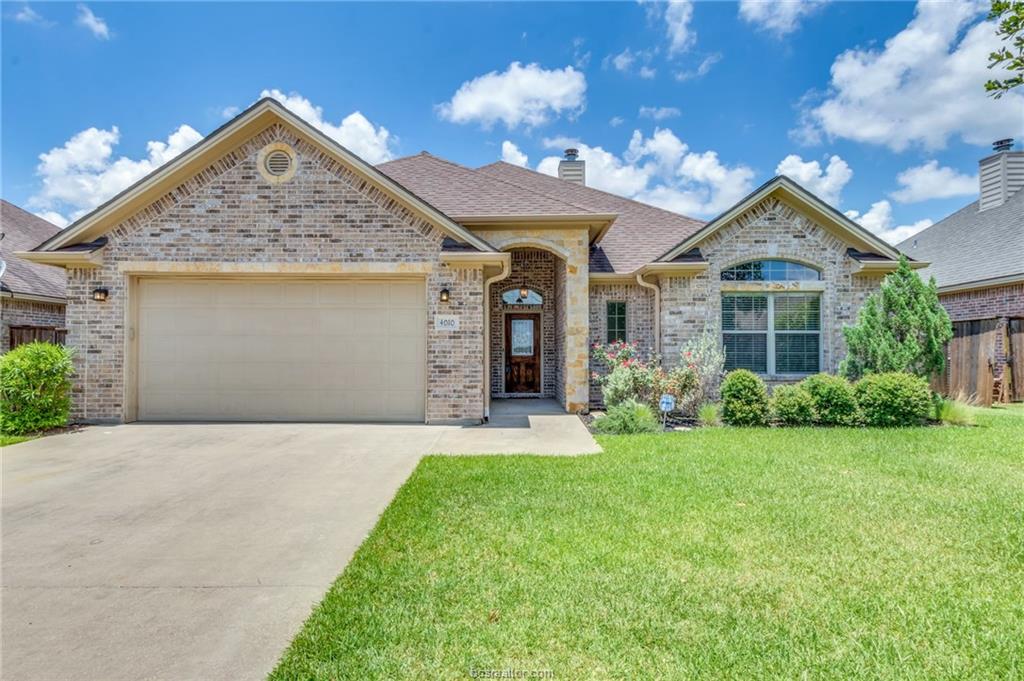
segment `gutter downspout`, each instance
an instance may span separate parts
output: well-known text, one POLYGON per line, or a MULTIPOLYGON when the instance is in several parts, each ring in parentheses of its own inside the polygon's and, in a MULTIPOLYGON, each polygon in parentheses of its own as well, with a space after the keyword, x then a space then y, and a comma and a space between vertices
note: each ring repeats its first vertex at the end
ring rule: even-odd
POLYGON ((511 261, 507 259, 501 262, 501 271, 497 274, 484 280, 484 350, 483 354, 484 360, 483 374, 484 398, 484 422, 488 421, 491 398, 490 391, 490 382, 491 378, 490 371, 490 293, 490 285, 506 278, 511 274, 511 261))
POLYGON ((645 281, 642 272, 637 272, 636 276, 636 280, 639 285, 653 291, 654 297, 653 307, 654 317, 654 341, 655 352, 660 358, 662 341, 660 329, 661 325, 660 320, 660 295, 661 291, 659 285, 645 281))

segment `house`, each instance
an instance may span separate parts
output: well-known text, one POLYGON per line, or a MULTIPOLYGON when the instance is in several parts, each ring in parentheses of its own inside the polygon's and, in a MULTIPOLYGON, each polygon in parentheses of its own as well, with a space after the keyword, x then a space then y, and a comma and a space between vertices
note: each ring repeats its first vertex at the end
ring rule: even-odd
POLYGON ((22 343, 37 340, 60 342, 64 341, 65 311, 65 274, 62 270, 34 263, 17 256, 14 252, 30 249, 59 232, 58 227, 4 200, 0 200, 0 301, 0 354, 22 343))
POLYGON ((925 277, 935 277, 940 299, 954 324, 954 338, 950 346, 944 387, 949 394, 969 396, 980 402, 1024 400, 1024 190, 1024 151, 1013 151, 1013 140, 1007 139, 994 143, 994 153, 979 161, 979 198, 937 223, 899 244, 899 248, 913 258, 930 261, 930 265, 919 273, 925 277))
POLYGON ((478 422, 487 417, 491 397, 553 397, 570 412, 586 410, 593 396, 589 356, 591 343, 625 338, 672 358, 685 341, 721 317, 730 366, 748 366, 776 382, 836 367, 843 354, 842 325, 853 322, 860 304, 897 265, 898 252, 784 176, 772 179, 713 221, 705 223, 586 187, 586 161, 568 151, 558 179, 500 162, 473 170, 425 153, 372 167, 270 98, 256 103, 192 148, 22 257, 67 268, 68 276, 68 343, 78 348, 73 417, 89 421, 179 420, 370 420, 478 422))

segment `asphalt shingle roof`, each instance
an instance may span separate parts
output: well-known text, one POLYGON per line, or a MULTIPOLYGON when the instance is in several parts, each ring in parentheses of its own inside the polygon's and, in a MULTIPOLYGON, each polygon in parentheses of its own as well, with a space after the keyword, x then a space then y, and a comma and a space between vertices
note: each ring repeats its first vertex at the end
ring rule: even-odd
POLYGON ((613 214, 617 216, 609 231, 591 251, 590 271, 629 273, 650 262, 702 227, 703 222, 645 204, 507 163, 498 162, 476 169, 471 169, 424 152, 420 154, 379 164, 377 168, 449 216, 458 217, 505 215, 558 215, 613 214))
POLYGON ((0 200, 0 231, 5 235, 0 242, 0 259, 6 262, 6 269, 0 281, 0 289, 10 292, 61 298, 66 298, 66 275, 62 268, 28 262, 14 255, 15 251, 29 251, 61 230, 58 227, 4 200, 0 200))
POLYGON ((1000 206, 979 212, 977 200, 896 246, 914 259, 930 262, 930 267, 919 271, 924 277, 934 276, 939 287, 945 287, 1010 276, 1024 274, 1024 190, 1019 190, 1000 206))

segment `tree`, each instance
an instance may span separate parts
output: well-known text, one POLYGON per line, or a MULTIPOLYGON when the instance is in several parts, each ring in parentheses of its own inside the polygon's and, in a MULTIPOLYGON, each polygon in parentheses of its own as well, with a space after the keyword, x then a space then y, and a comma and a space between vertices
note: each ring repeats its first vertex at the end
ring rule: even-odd
POLYGON ((1024 84, 1024 0, 992 0, 989 19, 1000 21, 996 33, 1004 41, 1009 43, 1010 47, 1003 46, 989 54, 989 70, 1000 66, 1009 72, 1009 77, 1002 79, 990 79, 985 84, 985 90, 995 98, 999 98, 1013 88, 1024 84))
POLYGON ((945 365, 944 346, 952 337, 952 326, 948 315, 939 302, 934 277, 926 284, 911 268, 906 257, 901 255, 898 269, 885 277, 879 290, 868 297, 860 311, 855 325, 842 329, 849 353, 840 365, 840 373, 853 381, 867 374, 894 371, 910 373, 926 378, 943 371, 945 365))

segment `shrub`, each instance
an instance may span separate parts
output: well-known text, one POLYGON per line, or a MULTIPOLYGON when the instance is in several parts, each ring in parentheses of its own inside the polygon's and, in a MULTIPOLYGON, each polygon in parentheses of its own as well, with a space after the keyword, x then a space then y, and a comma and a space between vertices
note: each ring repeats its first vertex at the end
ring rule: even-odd
POLYGON ((652 410, 648 405, 632 400, 627 400, 608 408, 606 415, 597 419, 594 423, 594 427, 597 432, 607 434, 631 434, 660 432, 663 428, 652 410))
POLYGON ((697 411, 697 419, 701 426, 711 427, 720 425, 720 410, 717 404, 708 402, 701 405, 697 411))
POLYGON ((906 257, 902 256, 897 270, 885 277, 879 290, 869 296, 860 310, 855 325, 842 329, 849 350, 840 367, 840 372, 849 379, 855 380, 867 374, 889 372, 908 372, 924 378, 943 371, 945 364, 944 346, 952 337, 952 326, 948 315, 939 302, 934 277, 927 284, 912 270, 906 257))
POLYGON ((798 385, 783 385, 776 388, 773 392, 771 403, 773 416, 776 421, 783 425, 790 426, 804 426, 813 424, 815 416, 814 401, 810 394, 802 387, 798 385))
POLYGON ((70 377, 73 372, 72 351, 62 346, 39 342, 34 342, 19 346, 0 357, 0 432, 16 435, 34 432, 67 424, 70 408, 70 377))
POLYGON ((677 409, 688 416, 694 416, 701 406, 718 399, 720 386, 724 372, 725 352, 720 340, 718 328, 711 324, 706 324, 700 335, 687 341, 682 347, 679 357, 679 368, 689 370, 694 376, 694 383, 686 393, 677 396, 677 409))
POLYGON ((738 369, 727 374, 721 386, 722 404, 722 418, 727 424, 741 426, 762 426, 768 424, 769 408, 767 392, 764 382, 756 374, 744 369, 738 369))
POLYGON ((601 386, 603 401, 608 408, 629 400, 652 405, 657 403, 664 378, 663 372, 658 365, 657 358, 648 363, 639 358, 637 344, 619 341, 605 346, 594 344, 592 354, 595 361, 609 372, 604 375, 594 372, 592 377, 597 384, 601 386))
POLYGON ((842 426, 859 424, 860 416, 856 398, 853 388, 847 380, 841 377, 824 374, 818 374, 805 378, 799 385, 812 397, 812 404, 815 416, 815 423, 822 425, 842 426))
POLYGON ((940 399, 935 404, 935 412, 934 416, 935 420, 952 425, 970 426, 975 425, 975 420, 974 415, 969 405, 961 401, 950 399, 940 399))
POLYGON ((865 421, 868 425, 881 427, 918 425, 926 419, 931 409, 931 397, 928 385, 923 378, 900 372, 889 372, 878 374, 871 374, 861 379, 856 385, 856 396, 865 421))

